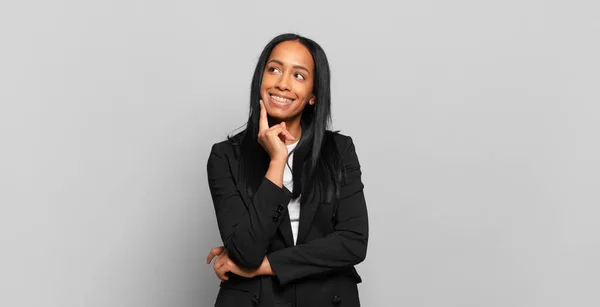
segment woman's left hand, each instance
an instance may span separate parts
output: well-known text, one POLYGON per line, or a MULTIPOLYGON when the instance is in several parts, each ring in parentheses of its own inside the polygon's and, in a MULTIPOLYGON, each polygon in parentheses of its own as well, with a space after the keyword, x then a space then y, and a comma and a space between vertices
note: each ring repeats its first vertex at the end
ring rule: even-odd
POLYGON ((223 246, 219 246, 212 249, 209 253, 207 257, 207 264, 209 264, 215 256, 218 256, 213 265, 213 267, 218 278, 223 281, 227 280, 230 278, 225 274, 229 272, 237 275, 248 278, 255 277, 258 270, 252 270, 240 267, 232 260, 229 258, 227 250, 223 246))

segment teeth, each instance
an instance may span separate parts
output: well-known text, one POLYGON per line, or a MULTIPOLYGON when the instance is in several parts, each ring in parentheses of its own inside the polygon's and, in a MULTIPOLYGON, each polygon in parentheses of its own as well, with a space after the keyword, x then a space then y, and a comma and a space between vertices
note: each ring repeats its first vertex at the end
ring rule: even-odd
POLYGON ((271 95, 271 97, 275 100, 280 102, 287 103, 291 102, 294 100, 288 99, 274 95, 271 95))

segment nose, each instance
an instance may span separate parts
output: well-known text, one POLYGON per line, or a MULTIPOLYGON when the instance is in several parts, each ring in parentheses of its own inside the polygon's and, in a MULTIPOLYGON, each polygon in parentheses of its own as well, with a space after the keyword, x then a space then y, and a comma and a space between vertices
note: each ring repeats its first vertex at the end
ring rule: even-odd
POLYGON ((288 75, 286 74, 282 74, 278 80, 275 86, 280 90, 283 91, 287 90, 287 91, 291 90, 290 81, 290 79, 288 75))

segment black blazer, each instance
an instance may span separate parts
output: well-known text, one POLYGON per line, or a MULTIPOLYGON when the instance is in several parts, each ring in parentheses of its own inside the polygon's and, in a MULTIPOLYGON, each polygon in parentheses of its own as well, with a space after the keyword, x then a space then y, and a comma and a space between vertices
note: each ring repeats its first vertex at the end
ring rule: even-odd
POLYGON ((368 237, 368 218, 359 161, 351 137, 327 130, 325 141, 335 143, 342 157, 342 164, 345 171, 345 179, 341 184, 339 200, 333 203, 303 202, 301 197, 299 230, 296 245, 294 245, 287 207, 292 194, 285 186, 280 188, 264 176, 252 199, 247 195, 244 174, 238 171, 240 147, 228 140, 213 145, 207 164, 208 181, 222 241, 232 260, 243 267, 252 268, 258 267, 266 255, 276 276, 258 276, 254 278, 244 278, 230 273, 229 280, 221 283, 215 306, 220 307, 265 306, 286 306, 277 304, 294 299, 296 307, 343 306, 360 306, 357 285, 362 280, 353 266, 365 260, 368 237))

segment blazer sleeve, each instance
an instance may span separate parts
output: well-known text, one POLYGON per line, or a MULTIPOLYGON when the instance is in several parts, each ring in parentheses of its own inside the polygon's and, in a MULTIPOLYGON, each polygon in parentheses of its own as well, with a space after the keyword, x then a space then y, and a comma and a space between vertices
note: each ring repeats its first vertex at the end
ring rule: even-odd
POLYGON ((368 237, 368 217, 361 176, 360 166, 352 139, 348 137, 343 163, 346 174, 346 179, 341 186, 339 205, 336 217, 337 221, 333 232, 326 236, 301 244, 272 252, 267 255, 271 267, 280 283, 283 285, 299 279, 353 266, 363 261, 366 257, 368 237))
POLYGON ((207 164, 208 182, 216 214, 217 223, 222 241, 232 260, 243 267, 253 269, 259 267, 264 258, 271 238, 275 233, 282 219, 278 217, 291 198, 291 194, 287 189, 281 188, 265 177, 261 182, 255 194, 251 203, 247 204, 243 201, 242 197, 235 183, 223 148, 215 144, 212 148, 207 164))

